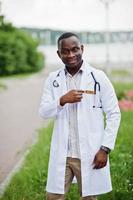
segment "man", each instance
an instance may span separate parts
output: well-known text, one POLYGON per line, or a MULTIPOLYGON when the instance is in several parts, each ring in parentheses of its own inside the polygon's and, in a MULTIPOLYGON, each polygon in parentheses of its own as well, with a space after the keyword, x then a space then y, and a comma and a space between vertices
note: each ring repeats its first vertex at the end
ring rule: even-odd
POLYGON ((108 154, 114 147, 117 133, 120 121, 120 113, 116 96, 112 85, 104 73, 100 70, 95 69, 85 62, 82 58, 84 48, 80 41, 79 37, 73 33, 63 33, 58 40, 58 49, 57 54, 64 64, 65 67, 51 73, 45 82, 44 91, 41 102, 39 111, 41 116, 45 118, 55 117, 55 121, 52 138, 49 164, 47 185, 46 189, 47 193, 47 200, 65 200, 65 195, 69 190, 69 189, 74 177, 76 177, 79 188, 81 199, 86 200, 96 200, 96 196, 111 191, 112 189, 110 175, 108 154), (104 112, 106 116, 106 124, 104 128, 104 112))

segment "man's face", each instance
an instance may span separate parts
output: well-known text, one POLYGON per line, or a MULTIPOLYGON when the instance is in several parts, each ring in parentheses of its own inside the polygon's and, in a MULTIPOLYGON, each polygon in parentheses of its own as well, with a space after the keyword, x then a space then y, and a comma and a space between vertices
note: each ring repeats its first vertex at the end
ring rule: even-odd
POLYGON ((79 66, 82 62, 83 46, 82 44, 81 46, 79 39, 77 37, 73 36, 71 36, 71 37, 63 39, 59 42, 58 50, 57 52, 59 56, 62 61, 67 67, 74 68, 79 66))

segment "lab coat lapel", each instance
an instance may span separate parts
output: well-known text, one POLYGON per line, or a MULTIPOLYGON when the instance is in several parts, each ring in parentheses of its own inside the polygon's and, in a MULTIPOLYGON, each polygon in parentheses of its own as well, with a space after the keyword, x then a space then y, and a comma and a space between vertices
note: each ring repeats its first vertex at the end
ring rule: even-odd
POLYGON ((60 85, 62 89, 64 95, 67 91, 67 87, 66 80, 65 69, 64 67, 61 71, 61 81, 60 85))
POLYGON ((58 73, 55 78, 56 82, 57 81, 59 85, 59 87, 54 87, 54 91, 57 97, 58 95, 58 97, 61 96, 67 92, 66 77, 64 68, 62 68, 58 73))
POLYGON ((80 85, 80 89, 83 90, 91 89, 94 84, 93 81, 91 74, 92 69, 91 68, 89 64, 85 63, 83 63, 82 70, 83 70, 82 74, 83 72, 81 79, 80 85))

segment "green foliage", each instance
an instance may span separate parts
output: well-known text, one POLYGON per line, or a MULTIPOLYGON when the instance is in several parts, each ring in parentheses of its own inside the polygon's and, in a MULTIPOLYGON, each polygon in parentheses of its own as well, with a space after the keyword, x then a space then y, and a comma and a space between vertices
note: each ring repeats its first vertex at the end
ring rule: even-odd
POLYGON ((0 15, 0 31, 8 32, 8 31, 12 32, 16 30, 16 29, 11 23, 7 22, 4 21, 4 16, 2 15, 0 15))
POLYGON ((130 83, 120 83, 122 84, 118 83, 115 83, 114 85, 116 92, 118 100, 120 100, 124 98, 125 98, 125 94, 128 90, 132 90, 133 88, 133 83, 132 82, 130 83))
POLYGON ((43 66, 44 60, 43 55, 39 52, 37 51, 38 43, 38 42, 29 35, 21 30, 18 29, 14 27, 9 23, 5 23, 2 16, 0 16, 0 75, 6 75, 22 73, 33 72, 40 70, 43 66))

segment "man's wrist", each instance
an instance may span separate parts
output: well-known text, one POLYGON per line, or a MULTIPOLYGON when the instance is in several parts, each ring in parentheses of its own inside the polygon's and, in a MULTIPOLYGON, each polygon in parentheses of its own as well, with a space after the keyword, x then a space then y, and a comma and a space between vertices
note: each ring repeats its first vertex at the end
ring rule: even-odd
POLYGON ((63 95, 60 99, 60 105, 63 106, 64 106, 66 102, 64 101, 64 97, 63 95))
POLYGON ((109 147, 101 146, 100 149, 104 151, 108 154, 110 153, 111 149, 107 148, 109 147))

